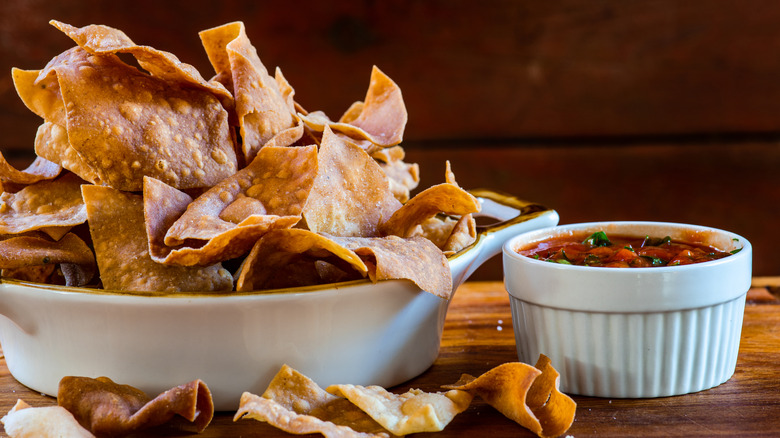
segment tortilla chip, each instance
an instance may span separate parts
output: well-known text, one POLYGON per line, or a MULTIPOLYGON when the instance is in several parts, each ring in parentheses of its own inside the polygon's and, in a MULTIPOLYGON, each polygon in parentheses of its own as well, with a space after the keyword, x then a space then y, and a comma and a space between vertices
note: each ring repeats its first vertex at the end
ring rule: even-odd
POLYGON ((229 85, 235 97, 236 112, 240 128, 243 152, 246 162, 251 162, 262 147, 279 132, 292 128, 301 123, 297 116, 292 101, 293 90, 285 80, 285 91, 280 88, 280 83, 270 75, 258 56, 255 48, 248 39, 243 22, 235 22, 199 32, 204 47, 219 79, 230 77, 229 85))
POLYGON ((315 232, 338 236, 348 236, 369 237, 378 235, 378 227, 381 221, 390 217, 402 204, 393 196, 386 176, 376 162, 363 150, 339 138, 326 128, 320 147, 320 171, 303 213, 308 228, 315 232))
POLYGON ((442 213, 449 215, 462 216, 481 211, 481 207, 478 200, 473 196, 455 184, 443 183, 429 188, 419 193, 395 212, 385 222, 380 225, 380 231, 385 234, 404 237, 411 236, 416 227, 437 214, 442 213))
POLYGON ((67 134, 67 130, 63 127, 54 123, 48 122, 44 122, 37 130, 35 141, 35 151, 38 156, 53 162, 65 169, 69 170, 84 180, 96 184, 100 184, 100 178, 96 171, 85 162, 74 148, 70 144, 67 134))
MULTIPOLYGON (((24 70, 12 67, 12 76, 15 88, 22 101, 33 113, 46 120, 61 126, 66 126, 67 120, 65 109, 57 76, 54 71, 48 70, 42 76, 43 70, 24 70)), ((67 57, 67 52, 54 58, 51 62, 61 57, 67 57)))
POLYGON ((285 364, 272 380, 262 397, 246 392, 242 395, 239 408, 234 417, 236 421, 241 418, 250 418, 265 422, 288 433, 299 434, 320 433, 328 438, 353 437, 367 438, 372 437, 389 437, 385 430, 369 416, 346 399, 332 395, 318 386, 314 381, 285 364))
POLYGON ((197 380, 170 389, 151 399, 143 392, 131 386, 118 384, 106 377, 94 378, 67 376, 60 380, 57 398, 59 406, 68 410, 84 428, 99 436, 121 436, 166 423, 177 415, 193 423, 197 432, 203 431, 213 419, 214 408, 210 391, 203 381, 197 380))
POLYGON ((488 371, 477 378, 465 375, 455 385, 445 385, 444 388, 463 390, 478 395, 508 418, 518 423, 541 437, 554 437, 563 434, 572 424, 575 416, 576 404, 572 399, 558 391, 559 375, 550 364, 549 358, 541 354, 536 367, 518 362, 502 364, 488 371))
MULTIPOLYGON (((319 111, 300 116, 310 129, 320 132, 327 126, 334 131, 348 136, 358 141, 365 140, 380 148, 393 146, 401 143, 408 118, 408 114, 403 99, 400 87, 378 68, 373 66, 369 87, 364 102, 355 102, 347 111, 338 122, 333 122, 319 111)), ((374 151, 369 149, 369 153, 374 151)))
POLYGON ((39 78, 48 78, 52 71, 56 74, 66 112, 66 124, 46 117, 48 121, 67 127, 69 142, 86 164, 94 170, 102 182, 120 190, 141 191, 143 175, 152 176, 178 188, 209 187, 235 172, 237 165, 233 142, 227 120, 227 113, 215 96, 208 91, 191 87, 180 86, 148 75, 124 63, 115 55, 91 55, 83 49, 76 47, 65 52, 52 60, 40 74, 39 78))
POLYGON ((16 184, 25 185, 33 184, 43 180, 51 180, 58 176, 61 171, 61 167, 57 164, 38 156, 27 168, 21 171, 11 166, 0 151, 0 181, 5 182, 11 182, 16 184))
POLYGON ((207 91, 215 95, 223 104, 227 110, 233 109, 232 95, 222 84, 216 81, 206 81, 193 66, 182 62, 172 53, 155 49, 148 46, 136 45, 123 31, 104 25, 90 25, 79 28, 51 19, 49 23, 64 33, 81 47, 92 54, 106 55, 117 53, 128 53, 135 57, 140 67, 147 71, 153 76, 168 82, 183 84, 207 91))
POLYGON ((316 263, 328 259, 330 267, 339 267, 342 272, 351 279, 363 278, 369 270, 358 255, 325 236, 304 229, 280 229, 268 232, 254 246, 242 265, 236 286, 237 291, 249 291, 329 283, 332 278, 327 277, 323 278, 322 265, 316 263))
POLYGON ((44 180, 24 188, 18 192, 12 193, 7 192, 0 194, 0 234, 18 234, 28 231, 51 227, 73 226, 83 223, 87 220, 86 210, 81 195, 80 185, 84 182, 72 174, 68 173, 53 181, 44 180))
POLYGON ((413 433, 442 431, 456 415, 464 411, 471 403, 474 396, 465 391, 457 390, 451 390, 444 393, 427 393, 417 389, 411 389, 403 394, 394 394, 378 386, 370 386, 366 387, 358 385, 341 384, 329 386, 326 390, 332 394, 344 397, 360 408, 391 433, 400 436, 413 433))
POLYGON ((400 279, 410 280, 423 290, 445 299, 450 298, 452 291, 452 280, 450 268, 447 259, 439 249, 430 241, 422 237, 402 238, 395 236, 388 236, 380 238, 351 238, 331 237, 335 242, 359 255, 369 267, 369 276, 373 282, 385 280, 400 279))
POLYGON ((80 425, 69 411, 60 406, 32 407, 23 401, 19 399, 13 408, 1 420, 6 434, 11 438, 30 438, 55 437, 82 438, 94 438, 94 435, 80 425))
POLYGON ((100 275, 104 288, 114 290, 160 292, 195 291, 205 292, 214 291, 232 290, 232 277, 219 263, 203 268, 172 266, 163 265, 155 262, 150 257, 144 219, 144 205, 140 196, 119 191, 108 187, 86 185, 81 188, 86 205, 90 231, 93 242, 100 275))
POLYGON ((386 149, 382 149, 373 153, 371 156, 378 161, 380 166, 389 179, 391 191, 394 195, 402 204, 409 200, 411 190, 413 190, 419 185, 420 179, 419 165, 416 163, 407 163, 403 161, 405 153, 401 146, 396 146, 386 149))
MULTIPOLYGON (((316 175, 318 164, 316 145, 301 147, 264 147, 251 164, 234 175, 221 182, 191 202, 184 212, 173 212, 170 217, 180 215, 170 227, 162 240, 160 236, 166 225, 150 225, 150 235, 154 259, 168 264, 191 265, 201 265, 234 258, 247 253, 261 236, 272 229, 293 227, 300 219, 303 208, 306 203, 316 175)), ((168 196, 178 196, 156 184, 154 189, 148 185, 145 194, 145 200, 151 212, 168 196)))
MULTIPOLYGON (((95 268, 95 257, 91 250, 83 240, 73 233, 68 233, 58 241, 53 241, 40 234, 31 233, 17 236, 7 236, 0 240, 0 269, 24 269, 39 266, 43 267, 61 264, 73 264, 82 266, 87 277, 81 284, 69 284, 67 285, 81 286, 90 280, 95 268)), ((53 268, 33 271, 28 270, 15 273, 5 272, 3 276, 34 281, 42 281, 42 276, 46 275, 47 279, 52 273, 53 268)))

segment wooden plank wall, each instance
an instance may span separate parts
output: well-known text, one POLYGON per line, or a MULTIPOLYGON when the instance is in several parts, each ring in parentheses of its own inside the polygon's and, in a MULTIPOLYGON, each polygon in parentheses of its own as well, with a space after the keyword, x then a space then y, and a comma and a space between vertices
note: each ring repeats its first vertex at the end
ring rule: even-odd
MULTIPOLYGON (((623 219, 665 220, 710 225, 740 233, 754 243, 756 275, 780 275, 780 235, 776 231, 780 202, 780 136, 780 2, 740 0, 615 0, 539 2, 521 0, 339 1, 193 1, 5 0, 0 8, 0 149, 20 163, 29 160, 38 119, 18 100, 10 78, 11 66, 35 70, 73 43, 46 22, 52 18, 78 26, 99 22, 122 29, 136 42, 172 52, 208 77, 214 74, 196 36, 200 30, 236 20, 244 20, 249 36, 267 67, 280 67, 295 89, 297 100, 309 110, 320 109, 335 117, 364 95, 372 65, 377 65, 401 86, 410 116, 404 142, 410 159, 423 167, 423 187, 443 180, 444 160, 449 159, 462 186, 495 188, 557 208, 563 222, 623 219)), ((474 278, 500 279, 500 263, 491 260, 474 278)))

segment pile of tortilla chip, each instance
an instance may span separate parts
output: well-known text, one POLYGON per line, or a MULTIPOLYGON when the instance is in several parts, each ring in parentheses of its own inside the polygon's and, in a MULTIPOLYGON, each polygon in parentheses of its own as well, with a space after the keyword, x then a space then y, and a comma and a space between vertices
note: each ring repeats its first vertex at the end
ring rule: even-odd
POLYGON ((249 418, 264 422, 289 433, 298 434, 318 433, 328 437, 376 437, 402 436, 413 433, 442 431, 456 415, 466 410, 475 396, 479 396, 504 415, 541 437, 556 437, 566 432, 574 421, 576 402, 558 390, 559 375, 546 356, 541 355, 535 367, 519 362, 502 364, 477 377, 465 375, 455 385, 445 385, 446 392, 425 392, 414 388, 402 394, 392 393, 379 386, 363 386, 347 384, 332 385, 325 389, 320 388, 315 382, 287 365, 283 366, 261 396, 246 392, 242 395, 239 408, 233 420, 249 418))
POLYGON ((76 44, 38 70, 12 69, 14 85, 23 103, 43 120, 33 141, 37 159, 24 170, 14 169, 0 153, 0 267, 2 277, 57 284, 143 292, 205 292, 266 290, 368 278, 373 281, 403 278, 440 297, 450 297, 452 284, 447 257, 475 241, 474 214, 481 208, 476 198, 459 187, 447 162, 443 182, 411 196, 419 182, 419 166, 404 161, 403 135, 408 116, 399 86, 374 66, 364 100, 352 103, 337 120, 320 111, 307 111, 296 101, 294 89, 278 68, 272 74, 261 61, 240 21, 202 31, 199 37, 216 74, 209 80, 171 53, 136 43, 120 30, 98 24, 78 28, 55 20, 50 23, 76 44))

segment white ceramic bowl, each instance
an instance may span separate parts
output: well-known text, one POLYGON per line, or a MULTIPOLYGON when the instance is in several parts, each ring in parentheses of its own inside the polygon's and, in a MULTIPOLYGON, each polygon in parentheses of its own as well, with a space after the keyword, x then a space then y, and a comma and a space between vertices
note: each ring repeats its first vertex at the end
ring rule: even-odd
MULTIPOLYGON (((66 375, 111 377, 114 381, 138 387, 153 396, 171 387, 201 378, 210 387, 217 410, 236 410, 242 391, 262 393, 282 364, 288 364, 325 386, 336 383, 375 384, 389 387, 415 377, 427 369, 437 357, 448 302, 416 287, 411 282, 398 280, 381 282, 355 281, 320 287, 296 288, 261 293, 149 296, 3 280, 0 284, 0 340, 11 374, 21 383, 37 391, 56 396, 59 380, 66 375)), ((490 191, 473 191, 482 203, 484 215, 504 221, 479 228, 477 242, 450 258, 454 289, 482 263, 500 252, 505 240, 524 231, 555 225, 559 219, 556 211, 490 191)))
POLYGON ((548 356, 561 374, 561 389, 567 393, 601 397, 634 398, 668 396, 695 392, 716 386, 728 380, 735 372, 746 295, 751 283, 752 251, 748 240, 729 232, 695 225, 651 222, 601 222, 558 226, 525 233, 507 241, 503 251, 505 285, 509 293, 518 355, 522 362, 534 363, 541 352, 548 356), (715 261, 679 266, 640 268, 616 268, 577 266, 546 262, 519 255, 516 250, 548 238, 584 231, 589 234, 600 230, 615 235, 685 238, 693 233, 704 243, 726 251, 741 249, 737 253, 715 261))

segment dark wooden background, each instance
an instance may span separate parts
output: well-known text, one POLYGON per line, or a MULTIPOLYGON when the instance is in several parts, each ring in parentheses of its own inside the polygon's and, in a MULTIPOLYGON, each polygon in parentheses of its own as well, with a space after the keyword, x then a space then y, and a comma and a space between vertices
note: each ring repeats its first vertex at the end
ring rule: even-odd
MULTIPOLYGON (((558 209, 562 223, 627 219, 685 222, 719 227, 741 234, 754 244, 755 275, 780 275, 780 236, 777 231, 780 196, 780 3, 771 0, 637 1, 610 0, 541 2, 516 0, 346 1, 192 1, 4 0, 0 6, 0 149, 18 165, 29 163, 38 119, 17 98, 10 76, 10 68, 40 69, 55 55, 73 45, 68 38, 46 23, 52 18, 78 26, 94 23, 122 28, 135 42, 172 52, 208 77, 213 74, 196 32, 228 22, 241 19, 267 68, 280 67, 295 89, 297 100, 308 110, 322 110, 337 118, 353 101, 363 99, 372 65, 376 64, 401 86, 410 116, 404 142, 408 159, 422 165, 423 187, 443 181, 444 160, 449 159, 461 186, 498 189, 558 209)), ((471 278, 500 279, 500 262, 495 258, 471 278)))

